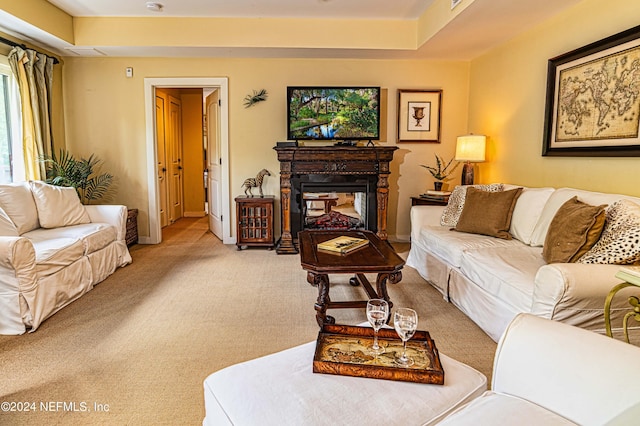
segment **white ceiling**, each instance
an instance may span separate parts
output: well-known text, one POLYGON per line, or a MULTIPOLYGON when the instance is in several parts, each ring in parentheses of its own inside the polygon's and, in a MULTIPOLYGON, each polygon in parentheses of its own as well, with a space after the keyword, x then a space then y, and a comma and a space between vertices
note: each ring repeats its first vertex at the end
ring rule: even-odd
MULTIPOLYGON (((415 58, 453 60, 470 60, 501 44, 582 0, 475 0, 443 28, 438 31, 417 50, 365 49, 337 49, 283 48, 262 47, 242 48, 214 46, 72 46, 0 10, 0 29, 8 33, 65 56, 91 56, 103 54, 107 56, 161 57, 259 57, 408 59, 415 58)), ((104 16, 119 17, 229 17, 357 19, 369 20, 376 19, 415 20, 436 0, 157 0, 165 6, 160 13, 147 10, 145 0, 47 0, 74 17, 104 16)))

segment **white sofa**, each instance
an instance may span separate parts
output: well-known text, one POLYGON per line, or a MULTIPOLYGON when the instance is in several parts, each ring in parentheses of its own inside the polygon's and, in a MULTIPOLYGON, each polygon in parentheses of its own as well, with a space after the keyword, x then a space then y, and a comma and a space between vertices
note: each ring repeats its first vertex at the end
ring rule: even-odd
POLYGON ((127 207, 118 205, 81 205, 75 189, 57 187, 38 181, 0 185, 0 334, 9 335, 23 334, 29 329, 34 332, 43 321, 65 306, 83 295, 114 272, 117 267, 124 266, 132 261, 125 242, 127 207))
POLYGON ((315 342, 226 368, 212 374, 204 381, 204 397, 206 413, 203 425, 364 425, 377 424, 400 425, 546 425, 635 425, 640 415, 640 372, 634 367, 640 357, 640 348, 585 330, 528 314, 519 314, 508 327, 499 344, 496 352, 491 390, 483 392, 483 376, 466 366, 441 355, 446 383, 442 386, 311 373, 315 342))
MULTIPOLYGON (((610 289, 621 281, 613 277, 620 267, 612 264, 546 263, 542 255, 543 246, 550 224, 559 208, 572 197, 591 205, 609 205, 621 199, 640 205, 640 199, 624 195, 600 193, 568 188, 524 188, 514 207, 509 230, 514 239, 508 240, 482 235, 452 231, 450 226, 441 226, 441 219, 445 206, 414 206, 411 210, 411 247, 406 264, 414 268, 449 301, 456 306, 476 323, 496 342, 517 313, 528 313, 604 333, 604 301, 610 289)), ((621 317, 628 308, 625 297, 633 293, 633 289, 625 289, 614 300, 612 307, 613 324, 621 324, 621 317)), ((504 191, 518 187, 513 185, 504 185, 504 191)))
POLYGON ((446 426, 511 425, 525 426, 530 425, 617 425, 624 426, 637 424, 640 417, 640 372, 634 367, 640 357, 640 348, 586 330, 527 314, 520 314, 510 324, 499 342, 495 355, 491 389, 447 417, 440 425, 446 426))

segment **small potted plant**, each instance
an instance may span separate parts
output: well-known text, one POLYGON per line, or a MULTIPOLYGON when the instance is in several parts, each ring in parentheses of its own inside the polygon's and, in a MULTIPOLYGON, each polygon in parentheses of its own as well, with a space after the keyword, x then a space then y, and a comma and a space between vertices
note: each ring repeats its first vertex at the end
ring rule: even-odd
POLYGON ((446 163, 441 157, 434 153, 436 161, 436 166, 422 165, 421 166, 427 169, 436 180, 434 183, 435 190, 440 191, 442 188, 443 182, 457 167, 459 163, 452 164, 454 159, 453 158, 446 163))

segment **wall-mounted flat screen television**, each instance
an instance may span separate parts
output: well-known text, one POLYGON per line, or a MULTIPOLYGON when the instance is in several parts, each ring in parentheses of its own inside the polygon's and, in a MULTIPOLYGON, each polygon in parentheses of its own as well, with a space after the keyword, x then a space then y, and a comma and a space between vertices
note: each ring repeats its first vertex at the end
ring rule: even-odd
POLYGON ((320 87, 304 86, 304 87, 287 87, 288 127, 288 140, 380 140, 380 87, 320 87))

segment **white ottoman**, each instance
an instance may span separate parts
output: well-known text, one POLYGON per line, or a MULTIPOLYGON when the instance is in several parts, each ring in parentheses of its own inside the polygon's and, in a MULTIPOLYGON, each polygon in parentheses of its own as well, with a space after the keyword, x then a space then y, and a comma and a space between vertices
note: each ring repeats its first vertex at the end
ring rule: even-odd
POLYGON ((436 423, 456 408, 483 394, 487 387, 486 377, 476 370, 442 354, 440 356, 445 373, 445 385, 434 385, 313 373, 312 364, 315 348, 315 341, 277 353, 228 367, 210 375, 204 382, 204 392, 206 415, 203 425, 400 425, 430 425, 436 423))

